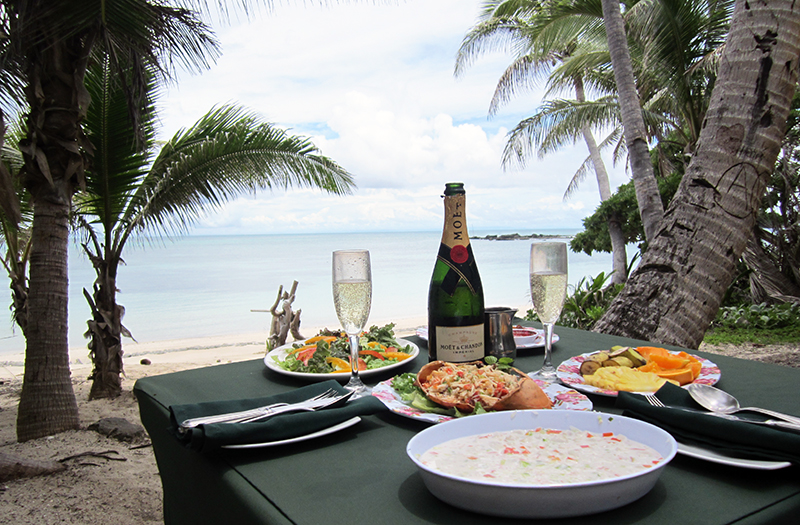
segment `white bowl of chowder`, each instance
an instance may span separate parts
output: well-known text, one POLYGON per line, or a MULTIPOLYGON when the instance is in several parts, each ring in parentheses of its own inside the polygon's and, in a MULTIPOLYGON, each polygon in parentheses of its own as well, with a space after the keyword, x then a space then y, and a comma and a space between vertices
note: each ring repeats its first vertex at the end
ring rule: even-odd
POLYGON ((544 518, 578 516, 602 512, 628 504, 642 497, 652 489, 664 468, 677 453, 677 443, 671 435, 656 426, 638 420, 617 415, 589 412, 542 410, 525 410, 488 413, 451 420, 431 427, 415 435, 407 444, 407 455, 418 467, 425 484, 434 496, 459 508, 487 515, 522 518, 544 518))

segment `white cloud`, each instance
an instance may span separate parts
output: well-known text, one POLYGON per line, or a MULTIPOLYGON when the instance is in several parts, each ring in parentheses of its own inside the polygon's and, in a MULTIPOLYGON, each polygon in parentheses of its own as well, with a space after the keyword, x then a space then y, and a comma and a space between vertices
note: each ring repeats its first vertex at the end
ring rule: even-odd
MULTIPOLYGON (((580 227, 580 222, 599 202, 593 177, 566 203, 561 198, 572 176, 587 154, 581 144, 542 159, 530 159, 527 169, 503 171, 500 164, 506 133, 540 103, 539 94, 523 94, 490 120, 485 116, 497 80, 510 61, 510 55, 495 52, 477 59, 458 80, 453 75, 455 55, 463 37, 477 19, 479 0, 409 0, 397 3, 341 2, 322 7, 307 2, 276 6, 271 13, 258 15, 250 22, 217 27, 224 53, 216 65, 202 76, 186 77, 162 99, 163 136, 169 136, 198 119, 214 104, 237 101, 293 133, 310 136, 322 152, 354 174, 358 188, 352 196, 331 196, 315 190, 301 189, 242 197, 199 223, 196 233, 269 233, 382 230, 434 230, 441 227, 441 193, 444 182, 458 180, 466 182, 471 228, 530 229, 580 227)), ((627 180, 621 169, 611 169, 613 187, 627 180)))

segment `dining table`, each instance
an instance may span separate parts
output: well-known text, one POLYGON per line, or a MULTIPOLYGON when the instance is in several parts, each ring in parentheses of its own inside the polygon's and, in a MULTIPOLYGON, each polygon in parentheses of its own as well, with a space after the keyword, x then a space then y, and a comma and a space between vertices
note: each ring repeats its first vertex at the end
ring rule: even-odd
MULTIPOLYGON (((415 464, 407 457, 406 446, 411 438, 431 425, 387 410, 361 417, 359 424, 313 439, 278 446, 204 453, 185 447, 170 429, 170 407, 176 405, 269 396, 308 386, 308 380, 278 373, 265 366, 263 358, 141 378, 133 385, 142 421, 150 437, 162 483, 164 524, 369 524, 495 524, 498 517, 467 511, 439 500, 429 492, 415 464)), ((589 516, 535 520, 542 523, 577 524, 634 524, 696 525, 800 523, 800 470, 797 464, 776 469, 753 469, 707 461, 679 453, 665 467, 654 487, 640 499, 621 507, 589 516)), ((690 350, 686 351, 714 362, 721 369, 717 386, 746 403, 800 416, 800 369, 690 350)), ((585 353, 620 346, 654 346, 650 342, 557 326, 552 358, 554 364, 585 353)), ((368 377, 365 381, 370 386, 403 372, 416 372, 429 361, 426 341, 415 335, 405 337, 420 347, 419 355, 399 368, 368 377)), ((518 349, 514 365, 527 373, 537 370, 543 364, 542 348, 518 349)), ((588 394, 595 411, 620 414, 612 396, 588 394)), ((516 319, 515 324, 541 326, 516 319)), ((659 345, 670 350, 682 350, 675 346, 659 345)), ((503 518, 504 522, 525 521, 503 518)))

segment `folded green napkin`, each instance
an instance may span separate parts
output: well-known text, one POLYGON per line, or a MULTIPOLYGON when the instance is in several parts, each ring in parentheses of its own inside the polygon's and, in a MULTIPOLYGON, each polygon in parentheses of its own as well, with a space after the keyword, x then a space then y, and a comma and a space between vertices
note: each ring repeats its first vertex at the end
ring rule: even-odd
MULTIPOLYGON (((615 407, 624 409, 623 415, 649 422, 667 431, 679 442, 711 449, 734 457, 776 461, 789 461, 800 465, 800 434, 772 427, 728 420, 701 412, 696 413, 672 408, 663 408, 651 406, 643 396, 620 391, 615 407)), ((666 384, 655 394, 666 406, 705 410, 694 401, 686 390, 671 384, 666 384)), ((756 416, 751 419, 762 420, 767 419, 756 416)))
POLYGON ((177 432, 179 423, 187 419, 250 409, 279 402, 294 403, 306 400, 331 389, 343 394, 347 392, 336 380, 329 380, 268 397, 177 405, 170 406, 171 433, 188 448, 202 452, 212 452, 225 445, 259 443, 289 439, 322 430, 357 416, 370 414, 387 409, 381 401, 374 397, 370 396, 350 401, 344 405, 310 412, 296 412, 277 415, 260 422, 241 424, 217 424, 201 425, 182 433, 177 432))

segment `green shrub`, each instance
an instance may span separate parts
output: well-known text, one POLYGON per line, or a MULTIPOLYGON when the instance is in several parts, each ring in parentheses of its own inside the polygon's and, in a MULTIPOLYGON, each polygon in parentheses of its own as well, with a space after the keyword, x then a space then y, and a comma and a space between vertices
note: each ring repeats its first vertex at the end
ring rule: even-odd
MULTIPOLYGON (((622 284, 605 286, 610 276, 602 272, 593 278, 582 278, 573 289, 573 293, 567 296, 562 312, 557 324, 561 326, 589 330, 603 315, 612 301, 623 288, 622 284)), ((529 309, 524 319, 535 321, 539 320, 534 311, 529 309)))
POLYGON ((741 305, 720 308, 716 318, 712 324, 712 328, 736 328, 773 329, 795 327, 800 331, 800 305, 789 303, 770 305, 763 303, 755 305, 741 305))
POLYGON ((765 303, 754 305, 742 305, 721 307, 709 330, 705 335, 704 342, 711 345, 730 344, 736 345, 751 344, 761 345, 800 342, 800 305, 790 303, 771 305, 765 303))

